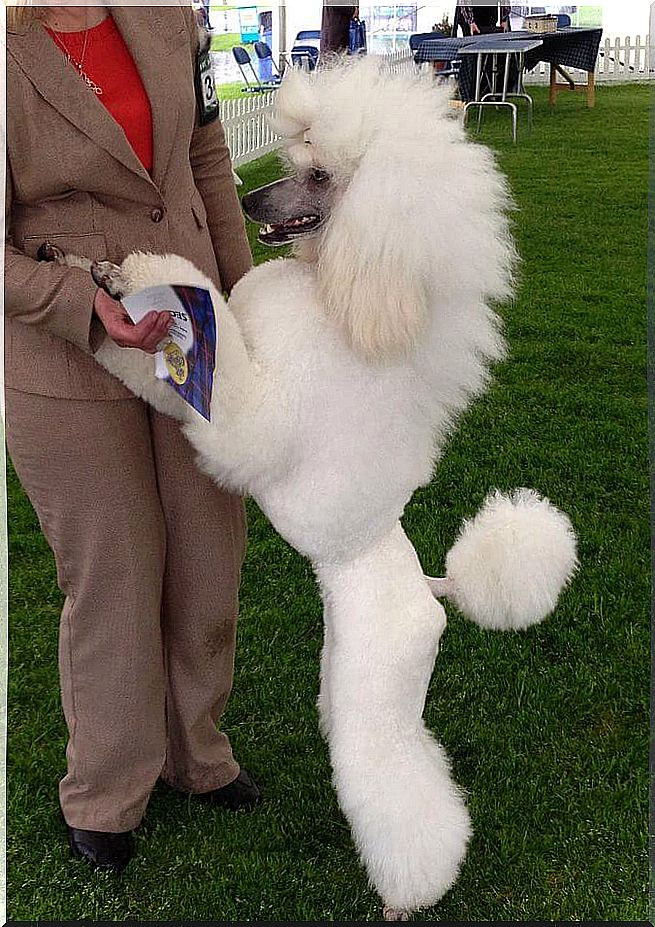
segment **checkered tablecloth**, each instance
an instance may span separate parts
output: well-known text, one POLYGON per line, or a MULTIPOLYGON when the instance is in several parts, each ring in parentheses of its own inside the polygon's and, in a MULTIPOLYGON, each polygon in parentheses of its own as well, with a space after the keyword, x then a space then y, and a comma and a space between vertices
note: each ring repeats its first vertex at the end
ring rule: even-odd
MULTIPOLYGON (((514 39, 541 39, 543 44, 525 55, 525 69, 530 70, 541 61, 577 68, 588 71, 594 70, 603 29, 592 29, 576 27, 569 27, 546 33, 537 33, 524 30, 512 32, 479 36, 463 37, 429 38, 419 44, 414 56, 416 63, 439 61, 450 61, 458 57, 459 50, 464 46, 472 46, 481 41, 487 43, 495 41, 505 43, 514 39)), ((467 101, 473 98, 475 90, 475 67, 476 59, 474 55, 462 56, 459 78, 460 93, 463 100, 467 101)))

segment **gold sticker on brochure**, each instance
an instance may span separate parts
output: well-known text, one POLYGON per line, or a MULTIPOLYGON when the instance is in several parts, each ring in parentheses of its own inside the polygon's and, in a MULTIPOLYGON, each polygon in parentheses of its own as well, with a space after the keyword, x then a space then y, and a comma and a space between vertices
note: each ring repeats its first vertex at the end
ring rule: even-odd
POLYGON ((163 352, 166 366, 171 377, 177 385, 183 385, 187 380, 189 372, 187 360, 181 348, 173 342, 164 347, 163 352))

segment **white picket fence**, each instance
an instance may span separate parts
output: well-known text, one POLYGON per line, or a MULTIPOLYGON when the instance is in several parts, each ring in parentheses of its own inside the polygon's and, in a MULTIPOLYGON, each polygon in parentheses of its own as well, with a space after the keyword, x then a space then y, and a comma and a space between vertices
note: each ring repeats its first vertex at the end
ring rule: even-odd
MULTIPOLYGON (((221 102, 221 117, 232 158, 235 167, 259 157, 275 149, 279 143, 268 122, 268 117, 273 109, 276 90, 244 96, 240 99, 221 102)), ((644 81, 655 78, 655 49, 651 48, 649 35, 642 41, 639 35, 634 40, 630 37, 612 40, 607 37, 601 45, 596 66, 596 82, 608 82, 644 81)), ((390 71, 413 73, 416 69, 412 53, 407 49, 384 56, 384 62, 390 71)), ((549 79, 549 66, 541 61, 536 68, 525 76, 525 83, 547 83, 549 79)), ((566 68, 574 79, 582 78, 582 73, 573 68, 566 68)))
POLYGON ((268 124, 268 117, 273 109, 275 90, 245 96, 240 99, 222 101, 220 105, 220 114, 232 160, 235 167, 270 152, 278 146, 277 137, 268 124))
MULTIPOLYGON (((606 38, 601 43, 595 69, 596 82, 621 82, 650 80, 655 78, 655 49, 651 47, 649 34, 642 40, 641 36, 610 39, 606 38)), ((544 62, 540 62, 535 69, 525 75, 525 84, 549 83, 550 67, 544 62)), ((584 73, 574 68, 565 67, 574 80, 581 79, 584 73)))

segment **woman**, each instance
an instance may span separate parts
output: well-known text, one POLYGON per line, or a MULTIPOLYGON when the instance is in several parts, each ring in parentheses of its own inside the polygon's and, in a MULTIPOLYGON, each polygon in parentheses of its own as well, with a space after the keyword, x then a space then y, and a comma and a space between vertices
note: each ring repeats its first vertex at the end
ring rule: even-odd
POLYGON ((324 0, 321 27, 321 54, 338 53, 348 50, 349 44, 350 21, 358 14, 358 6, 345 4, 338 0, 324 0))
POLYGON ((252 266, 222 127, 217 119, 201 124, 194 92, 198 42, 193 12, 181 6, 53 7, 8 10, 7 169, 5 279, 6 352, 6 432, 10 455, 56 557, 59 584, 66 597, 60 630, 59 659, 62 702, 69 733, 68 770, 58 789, 71 850, 94 865, 121 871, 132 856, 131 832, 140 822, 156 779, 227 808, 251 807, 259 798, 258 788, 233 757, 227 737, 215 728, 231 689, 239 576, 246 543, 243 500, 223 493, 195 468, 192 452, 176 425, 145 406, 98 366, 92 356, 104 337, 152 353, 172 325, 169 313, 153 313, 137 325, 80 270, 36 261, 39 246, 47 240, 69 252, 119 262, 132 250, 178 253, 190 259, 226 292, 252 266))
POLYGON ((510 31, 510 24, 511 6, 507 4, 490 3, 482 5, 457 4, 456 14, 464 35, 486 34, 499 31, 510 31))

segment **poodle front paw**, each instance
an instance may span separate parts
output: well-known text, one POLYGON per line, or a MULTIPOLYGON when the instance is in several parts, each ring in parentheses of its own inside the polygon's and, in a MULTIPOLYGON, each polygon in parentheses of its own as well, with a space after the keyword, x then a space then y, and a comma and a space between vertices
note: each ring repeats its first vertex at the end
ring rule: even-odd
POLYGON ((109 261, 94 261, 91 266, 91 273, 96 285, 104 290, 112 298, 119 301, 126 295, 127 287, 122 275, 121 268, 117 265, 109 261))

